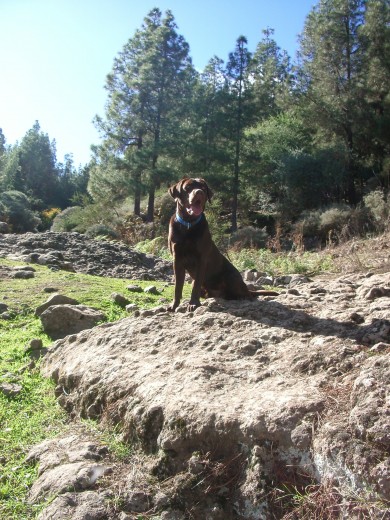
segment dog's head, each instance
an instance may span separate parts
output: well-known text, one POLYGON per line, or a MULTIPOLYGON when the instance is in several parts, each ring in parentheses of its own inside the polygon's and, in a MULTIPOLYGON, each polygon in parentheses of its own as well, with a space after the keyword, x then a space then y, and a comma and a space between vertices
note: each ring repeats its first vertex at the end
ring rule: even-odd
POLYGON ((169 189, 169 193, 176 201, 179 206, 185 210, 188 215, 193 216, 199 216, 204 210, 207 200, 210 202, 213 195, 205 180, 200 178, 184 178, 170 188, 169 189))

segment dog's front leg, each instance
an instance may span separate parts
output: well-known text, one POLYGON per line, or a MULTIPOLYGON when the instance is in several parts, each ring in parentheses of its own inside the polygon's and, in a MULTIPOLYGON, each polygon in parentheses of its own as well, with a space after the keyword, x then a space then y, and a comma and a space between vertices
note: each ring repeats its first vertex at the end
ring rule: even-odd
POLYGON ((190 301, 188 307, 188 311, 193 311, 201 305, 200 300, 201 293, 202 289, 203 280, 204 280, 206 266, 204 262, 200 262, 192 285, 192 289, 190 301))
POLYGON ((185 268, 181 264, 176 258, 174 258, 173 269, 174 267, 175 283, 175 287, 174 298, 172 304, 168 308, 169 311, 174 311, 179 305, 182 297, 182 293, 185 279, 185 268))

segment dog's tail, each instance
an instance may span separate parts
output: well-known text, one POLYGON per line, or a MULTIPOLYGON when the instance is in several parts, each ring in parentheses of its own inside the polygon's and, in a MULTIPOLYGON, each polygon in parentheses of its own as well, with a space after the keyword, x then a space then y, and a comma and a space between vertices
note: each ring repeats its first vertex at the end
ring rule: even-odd
POLYGON ((249 290, 250 294, 254 297, 261 296, 278 296, 279 294, 278 292, 270 290, 249 290))

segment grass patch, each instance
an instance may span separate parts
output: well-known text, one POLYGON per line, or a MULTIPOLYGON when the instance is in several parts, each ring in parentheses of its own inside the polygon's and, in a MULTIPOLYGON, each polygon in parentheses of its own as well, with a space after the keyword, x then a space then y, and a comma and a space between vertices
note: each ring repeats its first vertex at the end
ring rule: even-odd
MULTIPOLYGON (((37 467, 25 465, 24 460, 29 448, 47 438, 54 436, 66 428, 67 416, 56 403, 53 383, 40 375, 38 362, 36 367, 31 370, 28 366, 31 361, 24 347, 34 338, 40 338, 45 346, 51 345, 52 341, 44 332, 39 319, 34 314, 36 308, 51 296, 43 290, 49 287, 54 288, 60 293, 72 297, 82 304, 99 309, 105 313, 108 321, 114 321, 129 315, 126 311, 114 303, 111 299, 112 292, 119 292, 141 308, 157 307, 162 297, 171 300, 173 296, 173 287, 161 282, 139 281, 135 283, 142 287, 155 285, 162 295, 129 292, 126 287, 133 282, 129 280, 107 278, 60 271, 53 271, 43 266, 34 266, 36 277, 29 279, 0 279, 0 302, 7 303, 12 319, 0 320, 0 383, 14 383, 21 386, 21 392, 14 397, 8 397, 0 390, 0 518, 8 520, 20 520, 36 518, 41 508, 27 504, 26 499, 29 489, 37 476, 37 467)), ((120 436, 113 432, 104 432, 105 438, 113 451, 119 458, 125 458, 129 452, 129 447, 120 442, 120 436)), ((19 264, 0 258, 0 266, 14 266, 19 264)))
POLYGON ((332 270, 333 266, 333 262, 330 255, 325 255, 313 252, 295 253, 274 253, 266 249, 244 249, 240 251, 229 250, 227 255, 231 262, 241 271, 249 269, 255 269, 260 272, 266 272, 273 276, 277 276, 289 274, 309 274, 313 275, 332 270))
MULTIPOLYGON (((249 269, 255 269, 260 272, 266 272, 273 276, 292 274, 309 274, 313 275, 332 270, 334 270, 334 263, 330 254, 327 255, 322 253, 310 252, 297 253, 293 252, 287 252, 275 253, 267 249, 244 248, 240 250, 233 249, 229 249, 225 255, 235 266, 240 272, 249 269)), ((158 237, 152 240, 146 240, 135 245, 135 249, 140 252, 151 254, 155 255, 167 260, 172 259, 166 245, 166 240, 161 237, 158 237)))

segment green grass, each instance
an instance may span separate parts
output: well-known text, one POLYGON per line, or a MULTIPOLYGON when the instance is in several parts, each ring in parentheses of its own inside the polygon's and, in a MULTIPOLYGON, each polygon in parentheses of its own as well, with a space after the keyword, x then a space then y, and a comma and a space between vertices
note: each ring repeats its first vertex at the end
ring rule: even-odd
MULTIPOLYGON (((13 318, 8 320, 0 319, 0 383, 17 383, 23 388, 17 397, 7 397, 0 391, 0 518, 6 520, 35 519, 41 507, 28 505, 25 500, 29 490, 37 475, 37 467, 26 465, 25 458, 29 448, 46 438, 54 436, 66 428, 67 416, 58 406, 55 399, 53 383, 40 375, 39 364, 31 370, 28 366, 31 361, 24 347, 34 338, 41 338, 44 346, 49 346, 53 342, 43 331, 40 320, 34 316, 35 308, 51 297, 43 289, 49 287, 56 288, 58 292, 76 299, 79 303, 100 309, 107 315, 107 321, 113 321, 129 315, 127 312, 112 301, 110 296, 114 292, 119 292, 141 308, 150 308, 158 305, 162 296, 170 301, 173 296, 173 287, 163 283, 139 281, 135 284, 142 286, 154 285, 162 292, 161 296, 148 294, 129 292, 126 287, 134 282, 129 280, 106 278, 60 271, 54 272, 45 267, 33 265, 36 270, 34 278, 26 280, 18 279, 0 279, 0 302, 6 303, 13 318)), ((129 447, 122 445, 116 432, 103 432, 104 438, 118 458, 124 458, 129 452, 129 447)), ((11 266, 17 264, 0 258, 0 265, 11 266)))
POLYGON ((266 272, 273 276, 277 276, 289 274, 317 274, 331 270, 334 266, 330 255, 319 254, 315 252, 293 253, 274 253, 268 250, 264 249, 257 250, 253 249, 244 249, 240 251, 229 250, 228 257, 235 266, 241 271, 249 269, 255 269, 261 272, 266 272))
MULTIPOLYGON (((316 274, 334 269, 333 262, 331 256, 315 252, 309 252, 299 253, 289 252, 275 253, 266 249, 243 249, 239 251, 230 248, 225 255, 241 271, 249 269, 255 269, 261 272, 265 272, 273 276, 277 276, 289 274, 316 274)), ((170 259, 170 254, 166 246, 166 240, 161 237, 158 237, 152 240, 146 240, 137 244, 135 247, 138 251, 155 255, 166 259, 170 259)))

